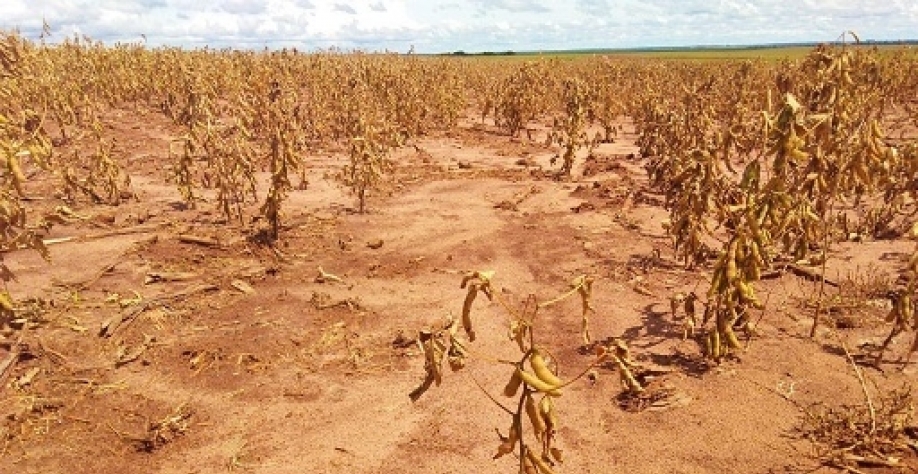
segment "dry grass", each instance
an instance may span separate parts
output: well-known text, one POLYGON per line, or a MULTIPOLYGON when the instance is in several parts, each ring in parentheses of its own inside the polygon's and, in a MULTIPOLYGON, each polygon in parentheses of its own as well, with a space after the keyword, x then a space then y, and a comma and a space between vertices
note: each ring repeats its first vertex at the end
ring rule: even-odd
POLYGON ((875 404, 875 413, 871 413, 867 404, 834 406, 818 404, 807 409, 800 431, 802 436, 811 441, 817 446, 817 455, 824 464, 848 470, 857 466, 897 466, 901 457, 917 449, 916 438, 918 427, 913 426, 914 418, 914 401, 910 387, 906 386, 886 392, 875 404))
MULTIPOLYGON (((823 296, 822 305, 823 314, 826 315, 825 324, 838 329, 869 328, 877 327, 883 324, 883 320, 890 308, 889 296, 894 287, 894 278, 873 265, 864 269, 854 269, 838 281, 836 290, 823 296)), ((801 286, 800 296, 797 297, 797 305, 805 311, 812 312, 817 306, 819 296, 817 287, 812 285, 801 286)))

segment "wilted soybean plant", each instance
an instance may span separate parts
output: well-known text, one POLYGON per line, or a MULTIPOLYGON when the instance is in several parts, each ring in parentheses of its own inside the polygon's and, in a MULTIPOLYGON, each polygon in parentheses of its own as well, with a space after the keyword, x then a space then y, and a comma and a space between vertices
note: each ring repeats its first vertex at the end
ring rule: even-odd
POLYGON ((555 443, 559 422, 555 405, 564 388, 580 379, 597 365, 611 362, 618 368, 624 386, 631 391, 641 391, 642 387, 634 378, 631 372, 632 363, 626 346, 620 340, 609 347, 596 345, 594 360, 577 374, 566 380, 559 377, 558 361, 548 348, 538 341, 536 333, 539 311, 572 297, 580 296, 582 305, 582 338, 585 344, 590 342, 588 315, 594 311, 591 301, 593 279, 585 275, 575 278, 567 291, 555 298, 541 302, 531 294, 520 307, 513 307, 493 285, 494 271, 477 271, 464 276, 460 286, 467 291, 463 304, 461 318, 450 320, 436 329, 419 331, 417 342, 424 354, 426 376, 421 386, 411 393, 411 398, 416 401, 429 387, 442 383, 444 358, 454 371, 464 369, 469 359, 479 359, 505 365, 508 372, 508 381, 501 391, 504 397, 515 400, 515 404, 508 407, 475 380, 479 387, 510 419, 505 434, 498 429, 498 444, 494 460, 512 453, 518 457, 520 473, 552 474, 557 463, 563 462, 563 452, 555 443), (483 355, 472 349, 471 344, 477 338, 471 314, 471 308, 479 293, 499 303, 509 317, 507 342, 518 349, 522 356, 517 360, 507 360, 483 355), (468 340, 464 342, 460 336, 460 326, 468 340))

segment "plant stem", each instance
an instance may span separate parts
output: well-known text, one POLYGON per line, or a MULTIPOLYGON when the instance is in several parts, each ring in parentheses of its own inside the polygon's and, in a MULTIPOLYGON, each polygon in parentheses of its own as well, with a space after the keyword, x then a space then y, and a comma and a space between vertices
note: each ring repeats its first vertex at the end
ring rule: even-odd
POLYGON ((870 417, 871 427, 869 434, 872 435, 876 432, 876 412, 862 372, 854 360, 843 341, 839 337, 839 342, 844 352, 847 359, 852 366, 856 376, 860 384, 863 393, 870 417))
POLYGON ((526 457, 526 446, 524 434, 522 428, 522 415, 526 398, 532 395, 528 386, 524 382, 522 393, 518 402, 517 412, 513 414, 513 425, 517 432, 518 433, 520 446, 519 449, 519 461, 520 473, 525 472, 524 465, 526 457))
POLYGON ((581 283, 576 286, 570 290, 559 296, 555 298, 538 304, 538 308, 544 308, 555 304, 571 296, 579 291, 583 283, 581 283))
MULTIPOLYGON (((811 328, 809 336, 811 339, 815 337, 821 314, 825 292, 826 276, 826 270, 828 254, 829 238, 830 231, 829 224, 829 219, 824 219, 824 230, 821 266, 820 283, 817 304, 814 316, 813 324, 811 328)), ((834 201, 830 201, 828 215, 831 216, 834 206, 834 201)))

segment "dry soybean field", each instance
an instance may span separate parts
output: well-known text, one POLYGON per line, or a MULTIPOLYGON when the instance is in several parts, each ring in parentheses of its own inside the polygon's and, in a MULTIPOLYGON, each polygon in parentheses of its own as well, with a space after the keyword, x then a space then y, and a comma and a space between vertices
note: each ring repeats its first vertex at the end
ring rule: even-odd
POLYGON ((841 43, 817 47, 791 58, 696 60, 629 55, 533 56, 512 59, 327 51, 150 48, 140 44, 106 45, 81 36, 51 45, 2 32, 0 46, 0 472, 35 473, 538 473, 897 473, 918 470, 918 424, 914 412, 918 355, 918 59, 914 50, 841 43))

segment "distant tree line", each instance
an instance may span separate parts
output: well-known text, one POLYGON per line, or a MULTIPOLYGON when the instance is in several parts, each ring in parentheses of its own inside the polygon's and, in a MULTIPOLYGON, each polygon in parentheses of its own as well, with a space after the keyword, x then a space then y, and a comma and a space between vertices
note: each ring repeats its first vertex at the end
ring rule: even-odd
MULTIPOLYGON (((777 49, 791 47, 815 47, 823 43, 817 42, 795 42, 793 43, 771 43, 747 45, 712 45, 690 46, 647 47, 631 48, 603 48, 545 51, 541 52, 562 53, 590 53, 597 54, 619 52, 660 52, 683 51, 724 50, 732 50, 777 49)), ((488 51, 478 52, 467 52, 463 50, 458 50, 451 52, 440 53, 439 56, 455 56, 464 57, 487 56, 510 56, 518 54, 530 54, 536 51, 525 51, 521 53, 511 50, 499 52, 488 51)), ((874 40, 868 39, 861 41, 861 45, 880 46, 894 45, 905 46, 913 46, 918 45, 918 40, 874 40)))
POLYGON ((501 52, 483 51, 485 52, 470 53, 462 50, 458 50, 451 53, 445 53, 442 55, 453 56, 511 56, 517 54, 515 51, 509 50, 501 52))

